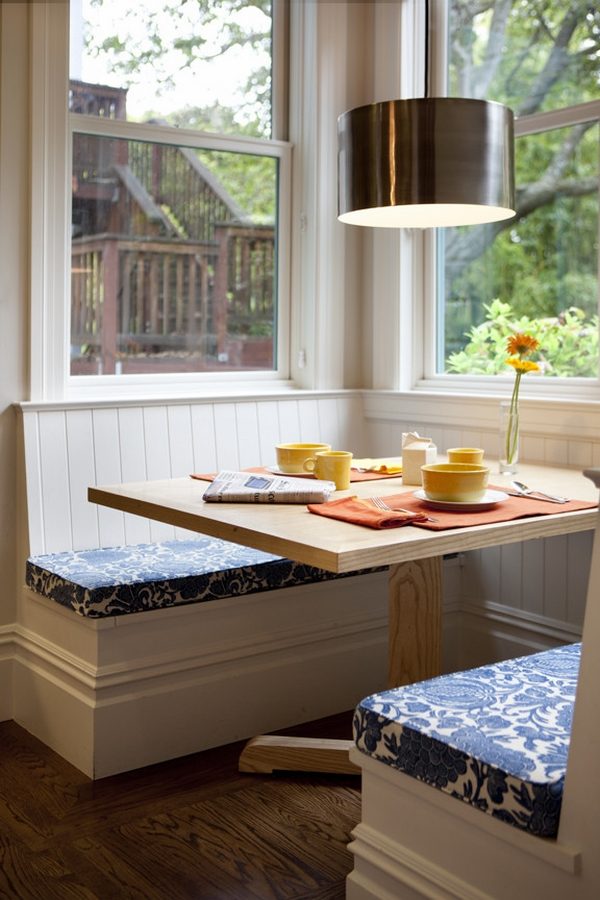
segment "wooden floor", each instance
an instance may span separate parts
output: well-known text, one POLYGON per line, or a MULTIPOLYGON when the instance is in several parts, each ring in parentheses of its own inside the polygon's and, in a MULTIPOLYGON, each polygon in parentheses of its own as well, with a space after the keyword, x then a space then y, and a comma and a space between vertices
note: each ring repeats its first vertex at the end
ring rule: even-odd
MULTIPOLYGON (((236 763, 242 744, 231 745, 147 768, 92 782, 13 722, 0 723, 0 897, 22 900, 95 900, 177 900, 185 898, 284 900, 341 900, 352 859, 346 847, 360 812, 359 779, 351 776, 287 775, 263 776, 238 774, 236 763)), ((350 738, 350 713, 285 732, 350 738)))

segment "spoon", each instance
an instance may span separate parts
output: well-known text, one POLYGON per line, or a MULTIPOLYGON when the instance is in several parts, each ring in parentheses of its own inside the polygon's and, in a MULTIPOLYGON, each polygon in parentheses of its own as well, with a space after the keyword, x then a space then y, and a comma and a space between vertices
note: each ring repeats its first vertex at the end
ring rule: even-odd
POLYGON ((568 498, 555 495, 548 494, 544 492, 532 489, 531 489, 525 484, 518 481, 513 481, 511 484, 519 494, 524 496, 535 495, 539 498, 558 503, 564 503, 568 502, 568 498))

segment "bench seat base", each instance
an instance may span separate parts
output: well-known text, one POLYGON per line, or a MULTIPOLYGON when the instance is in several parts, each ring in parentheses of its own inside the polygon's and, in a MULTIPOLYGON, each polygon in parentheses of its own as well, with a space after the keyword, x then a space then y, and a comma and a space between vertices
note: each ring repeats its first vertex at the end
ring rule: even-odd
POLYGON ((358 705, 354 719, 354 735, 358 749, 375 759, 439 789, 503 821, 538 836, 551 837, 557 835, 579 665, 581 644, 574 644, 464 672, 460 672, 372 695, 358 705))
POLYGON ((350 752, 350 759, 361 768, 361 822, 354 828, 349 846, 355 862, 346 883, 346 900, 482 900, 510 900, 539 897, 546 900, 590 900, 598 893, 583 870, 580 848, 569 842, 563 843, 558 839, 540 838, 506 824, 466 803, 459 803, 444 792, 364 754, 355 747, 350 752))

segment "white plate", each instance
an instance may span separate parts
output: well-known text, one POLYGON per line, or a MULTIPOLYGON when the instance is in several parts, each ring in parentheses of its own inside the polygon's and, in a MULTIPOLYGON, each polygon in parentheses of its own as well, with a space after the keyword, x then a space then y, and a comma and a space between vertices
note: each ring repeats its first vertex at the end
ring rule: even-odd
POLYGON ((490 509, 499 503, 507 499, 509 495, 501 491, 491 490, 487 490, 483 496, 479 501, 455 502, 449 501, 433 500, 428 498, 423 490, 418 490, 413 493, 416 498, 422 501, 428 506, 434 509, 442 510, 470 512, 471 511, 480 511, 490 509))
POLYGON ((266 466, 265 469, 272 474, 280 476, 296 478, 315 478, 314 473, 304 472, 299 472, 295 473, 285 472, 281 470, 275 465, 271 466, 266 466))

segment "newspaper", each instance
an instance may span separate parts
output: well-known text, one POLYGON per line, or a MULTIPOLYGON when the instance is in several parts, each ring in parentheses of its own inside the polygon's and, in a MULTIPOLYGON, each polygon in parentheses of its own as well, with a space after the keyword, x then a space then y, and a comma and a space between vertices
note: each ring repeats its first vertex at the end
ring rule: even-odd
POLYGON ((336 488, 334 482, 330 481, 263 474, 221 470, 202 496, 205 501, 228 502, 281 503, 297 503, 301 504, 326 502, 336 488))

